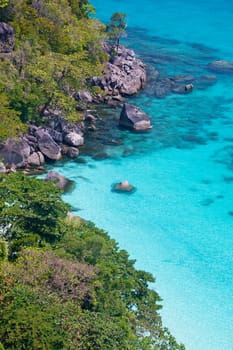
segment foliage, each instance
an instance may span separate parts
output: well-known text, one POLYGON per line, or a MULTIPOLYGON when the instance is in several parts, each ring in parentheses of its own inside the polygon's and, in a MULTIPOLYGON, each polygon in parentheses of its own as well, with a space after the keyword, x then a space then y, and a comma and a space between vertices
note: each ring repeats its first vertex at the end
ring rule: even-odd
POLYGON ((118 52, 119 45, 121 37, 124 36, 126 27, 126 14, 117 12, 111 16, 111 21, 106 27, 106 29, 110 42, 112 42, 112 48, 118 52))
POLYGON ((12 109, 10 106, 9 98, 4 94, 0 92, 0 102, 1 100, 0 109, 0 141, 4 141, 5 140, 9 137, 13 137, 26 130, 26 128, 20 120, 19 115, 19 113, 12 109))
POLYGON ((9 0, 0 0, 0 8, 3 8, 7 6, 9 2, 9 0))
MULTIPOLYGON (((89 18, 89 14, 94 10, 87 0, 76 1, 70 0, 35 0, 31 1, 9 0, 9 6, 0 11, 0 21, 8 22, 14 29, 16 43, 15 48, 11 55, 0 57, 0 92, 3 91, 9 103, 9 116, 15 124, 15 116, 20 117, 23 122, 34 120, 42 124, 43 111, 47 108, 60 110, 69 120, 79 120, 80 116, 77 112, 77 103, 72 97, 75 92, 82 88, 90 89, 89 82, 91 76, 102 75, 102 63, 106 57, 102 48, 102 43, 105 38, 104 26, 98 20, 89 18)), ((4 138, 7 131, 5 127, 5 131, 4 138)))
POLYGON ((7 260, 8 256, 8 245, 6 241, 2 240, 0 240, 0 262, 6 260, 7 260))
POLYGON ((46 242, 51 242, 57 239, 61 236, 60 227, 60 220, 67 215, 69 206, 62 201, 59 189, 49 182, 45 182, 41 180, 33 178, 27 178, 23 173, 16 173, 18 174, 1 175, 0 180, 0 228, 3 238, 9 241, 9 248, 11 257, 19 250, 23 247, 28 246, 38 246, 42 245, 46 242))
MULTIPOLYGON (((127 334, 127 340, 131 339, 126 349, 145 349, 143 350, 156 349, 160 350, 167 349, 180 350, 184 349, 182 345, 177 344, 175 340, 167 329, 162 326, 162 322, 159 313, 161 299, 155 291, 149 288, 149 283, 154 282, 153 276, 145 271, 136 270, 134 266, 135 261, 130 259, 128 253, 123 250, 119 250, 117 243, 108 236, 104 231, 97 228, 90 222, 80 222, 74 221, 65 225, 64 229, 65 231, 61 240, 55 244, 55 250, 60 256, 81 261, 93 265, 97 268, 101 288, 96 287, 96 303, 94 308, 97 313, 104 314, 108 317, 120 317, 121 325, 127 334)), ((93 349, 98 349, 97 345, 93 349)))
POLYGON ((91 266, 76 261, 74 262, 59 258, 50 251, 45 251, 28 249, 21 252, 17 261, 11 274, 22 281, 26 285, 30 286, 42 293, 45 289, 51 296, 54 292, 62 301, 73 300, 84 305, 89 305, 94 301, 93 285, 93 281, 95 277, 95 269, 91 266))

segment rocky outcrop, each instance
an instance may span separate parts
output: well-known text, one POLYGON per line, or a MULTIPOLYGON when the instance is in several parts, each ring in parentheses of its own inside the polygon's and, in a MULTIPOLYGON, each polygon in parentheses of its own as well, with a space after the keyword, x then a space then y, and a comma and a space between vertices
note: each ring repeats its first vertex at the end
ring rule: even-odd
POLYGON ((46 160, 50 160, 55 161, 60 159, 64 154, 71 158, 76 158, 79 154, 78 146, 83 145, 84 141, 83 134, 83 130, 81 130, 81 124, 77 125, 71 125, 60 116, 57 116, 48 120, 48 126, 38 127, 34 125, 30 125, 27 135, 20 136, 16 139, 9 139, 4 144, 0 144, 0 158, 8 169, 12 168, 27 168, 31 169, 40 167, 44 164, 46 160))
MULTIPOLYGON (((101 88, 105 93, 103 97, 103 102, 107 102, 111 101, 122 102, 124 96, 130 96, 136 94, 139 90, 143 88, 146 82, 146 75, 145 64, 140 60, 136 57, 134 51, 128 49, 122 46, 120 46, 117 53, 113 57, 111 54, 111 48, 105 43, 105 50, 109 55, 109 61, 105 65, 105 70, 103 78, 95 77, 92 78, 91 83, 93 86, 97 86, 101 88)), ((98 100, 102 97, 98 96, 98 100)))
POLYGON ((233 73, 233 62, 225 60, 217 60, 208 64, 207 67, 209 70, 218 73, 233 73))
POLYGON ((57 187, 63 190, 64 191, 68 191, 72 190, 74 185, 73 181, 70 180, 55 171, 49 171, 45 178, 46 181, 52 181, 56 187, 57 187))
POLYGON ((138 131, 146 131, 152 127, 151 124, 149 115, 148 115, 139 108, 133 105, 126 103, 123 106, 120 116, 119 123, 120 126, 123 127, 133 130, 138 131))
POLYGON ((3 53, 11 53, 14 48, 14 33, 13 28, 9 25, 3 22, 0 22, 0 54, 3 53))

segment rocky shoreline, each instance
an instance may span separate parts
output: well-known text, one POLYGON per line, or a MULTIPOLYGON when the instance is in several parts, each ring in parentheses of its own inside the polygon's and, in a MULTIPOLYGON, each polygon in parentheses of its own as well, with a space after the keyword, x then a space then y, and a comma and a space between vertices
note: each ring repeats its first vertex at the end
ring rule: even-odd
MULTIPOLYGON (((108 60, 104 65, 104 73, 102 78, 98 77, 92 77, 90 82, 91 86, 100 88, 104 94, 92 95, 90 91, 79 91, 74 93, 73 96, 77 101, 79 107, 82 111, 83 119, 79 122, 70 124, 65 118, 60 111, 45 110, 43 114, 44 126, 38 126, 35 124, 29 124, 27 133, 23 135, 19 135, 16 139, 9 139, 4 143, 0 143, 0 157, 1 161, 0 168, 1 173, 14 171, 17 169, 22 169, 26 172, 31 173, 35 170, 39 172, 44 170, 43 166, 47 162, 59 160, 65 155, 70 158, 76 158, 79 154, 79 147, 82 147, 84 143, 84 135, 87 130, 95 131, 95 127, 94 123, 97 117, 89 108, 94 104, 98 104, 102 103, 114 106, 121 104, 126 96, 130 96, 136 94, 139 90, 143 88, 146 82, 146 73, 145 66, 142 61, 135 57, 135 52, 121 45, 114 57, 111 53, 111 47, 105 43, 103 47, 108 56, 108 60)), ((5 23, 0 23, 0 30, 1 54, 8 54, 14 47, 14 39, 13 28, 5 23)), ((136 124, 131 117, 130 122, 133 130, 136 124)), ((128 116, 126 114, 123 119, 126 120, 128 116)), ((140 129, 143 129, 142 122, 140 129)))
MULTIPOLYGON (((212 73, 230 74, 233 70, 233 62, 218 60, 211 62, 206 66, 206 70, 211 72, 197 79, 193 75, 161 76, 159 72, 152 67, 148 66, 149 78, 149 83, 146 87, 147 75, 146 66, 141 60, 137 58, 134 51, 123 46, 119 47, 118 51, 112 54, 112 48, 105 42, 103 48, 108 58, 104 66, 103 77, 92 77, 88 83, 93 87, 97 87, 103 92, 95 95, 88 90, 77 91, 72 95, 77 102, 77 108, 81 110, 82 120, 74 124, 69 123, 59 110, 53 110, 47 109, 43 111, 44 125, 28 124, 28 133, 20 135, 15 139, 9 139, 4 143, 0 143, 0 173, 5 173, 21 169, 27 173, 44 171, 45 162, 53 162, 59 160, 64 156, 71 158, 76 158, 85 142, 85 134, 90 131, 94 133, 97 129, 95 123, 99 117, 95 110, 97 104, 103 104, 112 107, 121 106, 121 111, 119 115, 119 126, 135 131, 148 131, 152 127, 150 117, 137 107, 125 102, 127 98, 136 94, 144 87, 148 95, 163 98, 170 94, 186 94, 192 92, 196 86, 201 88, 213 85, 217 79, 212 73)), ((0 55, 9 55, 14 49, 14 32, 12 27, 5 23, 0 23, 0 55)))

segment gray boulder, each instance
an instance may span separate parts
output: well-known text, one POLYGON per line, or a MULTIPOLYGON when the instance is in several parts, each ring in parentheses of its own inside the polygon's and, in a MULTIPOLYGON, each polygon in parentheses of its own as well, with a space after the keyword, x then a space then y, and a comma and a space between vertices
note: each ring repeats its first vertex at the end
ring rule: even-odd
POLYGON ((225 60, 217 60, 212 62, 207 65, 207 68, 211 71, 219 73, 233 73, 233 62, 232 62, 225 60))
POLYGON ((28 165, 33 167, 34 166, 40 166, 44 164, 45 162, 45 160, 43 154, 40 152, 34 152, 28 157, 27 162, 28 165))
POLYGON ((30 154, 30 147, 26 140, 22 139, 20 140, 10 139, 8 140, 7 140, 5 144, 1 145, 0 152, 0 159, 2 159, 4 163, 11 167, 12 166, 19 168, 24 166, 26 162, 26 160, 30 154))
POLYGON ((45 179, 46 181, 50 181, 54 182, 54 185, 59 188, 63 190, 64 191, 69 191, 73 189, 74 183, 74 182, 68 179, 62 175, 58 173, 55 171, 49 171, 45 179))
POLYGON ((120 117, 119 121, 119 125, 123 127, 138 131, 145 131, 152 128, 151 127, 150 117, 147 114, 137 107, 133 105, 125 103, 123 106, 120 117))
POLYGON ((56 143, 47 131, 43 129, 37 129, 37 132, 36 130, 35 135, 38 141, 38 146, 39 150, 43 153, 41 154, 45 155, 48 159, 53 160, 57 160, 61 159, 61 150, 60 146, 56 143))
POLYGON ((78 146, 82 146, 84 144, 84 140, 83 136, 78 133, 74 131, 71 132, 66 135, 65 134, 64 140, 68 145, 77 147, 78 146))
POLYGON ((9 25, 3 22, 1 22, 0 25, 0 53, 11 53, 14 48, 14 32, 13 28, 9 25))

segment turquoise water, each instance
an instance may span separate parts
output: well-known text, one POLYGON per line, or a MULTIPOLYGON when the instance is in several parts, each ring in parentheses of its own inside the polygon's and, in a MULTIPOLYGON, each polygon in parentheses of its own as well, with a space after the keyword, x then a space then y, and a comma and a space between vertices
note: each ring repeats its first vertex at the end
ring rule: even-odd
POLYGON ((233 115, 233 75, 229 76, 218 74, 216 84, 204 85, 201 77, 211 74, 205 66, 214 59, 233 59, 232 33, 233 29, 233 4, 229 1, 187 1, 171 0, 155 1, 121 0, 104 2, 95 0, 97 15, 106 22, 114 11, 120 11, 128 14, 128 35, 125 41, 148 64, 149 80, 146 89, 131 100, 152 116, 153 130, 145 134, 134 134, 118 129, 116 118, 120 110, 98 110, 103 119, 98 126, 104 129, 104 135, 92 134, 96 139, 95 150, 87 138, 85 152, 91 151, 94 157, 83 155, 86 160, 83 164, 72 161, 58 164, 55 169, 76 182, 75 192, 65 195, 65 199, 72 204, 78 215, 91 220, 104 229, 137 259, 137 266, 153 273, 156 277, 155 287, 163 298, 163 320, 178 340, 185 343, 188 350, 233 350, 233 281, 232 277, 233 257, 233 139, 232 131, 233 115), (171 94, 161 99, 155 97, 153 85, 153 68, 159 69, 161 76, 176 74, 192 74, 196 77, 195 90, 189 95, 171 94), (126 179, 138 189, 131 195, 124 195, 111 192, 111 184, 126 179), (107 141, 112 138, 120 139, 123 145, 111 146, 107 141))

